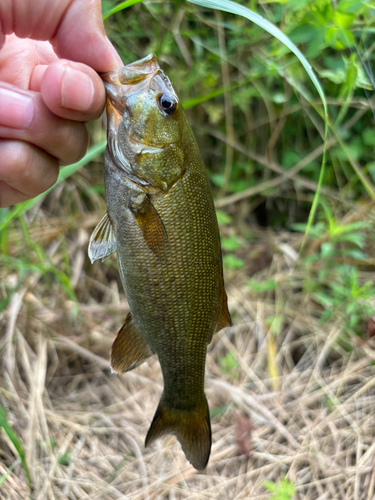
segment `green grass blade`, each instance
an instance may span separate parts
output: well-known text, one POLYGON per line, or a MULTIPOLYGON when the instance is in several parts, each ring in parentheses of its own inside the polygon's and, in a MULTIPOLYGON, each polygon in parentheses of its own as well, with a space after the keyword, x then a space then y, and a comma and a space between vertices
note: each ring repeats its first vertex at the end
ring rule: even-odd
POLYGON ((103 14, 103 20, 105 20, 111 16, 112 15, 118 12, 131 6, 142 2, 144 0, 128 0, 124 2, 123 2, 112 9, 103 14))
POLYGON ((6 413, 3 407, 0 404, 0 427, 2 427, 6 433, 16 449, 20 459, 26 475, 30 492, 31 490, 31 480, 29 470, 26 462, 25 453, 22 445, 17 435, 12 428, 8 422, 6 413))
POLYGON ((52 187, 38 196, 32 199, 16 205, 13 209, 8 211, 3 219, 0 223, 0 232, 6 227, 7 227, 12 220, 19 217, 24 213, 35 205, 38 201, 42 199, 57 185, 69 177, 91 161, 105 150, 106 140, 104 140, 97 145, 90 148, 84 158, 78 162, 74 164, 61 168, 57 181, 52 187))
POLYGON ((227 92, 235 90, 246 84, 250 83, 250 80, 247 78, 237 82, 226 88, 221 88, 217 90, 213 91, 206 95, 195 98, 190 99, 182 103, 184 109, 188 109, 214 98, 227 92))
POLYGON ((1 490, 1 485, 3 484, 11 473, 14 468, 15 467, 20 463, 20 459, 18 459, 8 468, 7 472, 0 477, 0 488, 1 490))

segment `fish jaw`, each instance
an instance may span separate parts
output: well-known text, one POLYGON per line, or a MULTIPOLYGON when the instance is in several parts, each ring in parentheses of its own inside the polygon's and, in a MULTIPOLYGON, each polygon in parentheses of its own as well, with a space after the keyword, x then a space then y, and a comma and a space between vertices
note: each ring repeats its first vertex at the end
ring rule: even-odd
POLYGON ((127 93, 131 92, 132 86, 136 85, 143 81, 147 84, 150 79, 161 71, 155 55, 152 53, 144 58, 128 65, 119 67, 117 70, 101 74, 102 79, 106 90, 107 100, 107 116, 111 118, 110 127, 112 131, 118 131, 118 126, 123 117, 125 108, 125 98, 127 93))
POLYGON ((112 165, 118 167, 119 173, 138 185, 146 192, 152 194, 158 193, 162 196, 185 172, 185 160, 182 148, 182 141, 183 115, 178 105, 178 98, 169 80, 161 70, 154 54, 150 54, 146 58, 113 71, 102 75, 107 95, 107 111, 108 123, 107 127, 108 149, 112 159, 112 165), (175 110, 172 116, 164 112, 161 103, 166 96, 173 100, 175 110))

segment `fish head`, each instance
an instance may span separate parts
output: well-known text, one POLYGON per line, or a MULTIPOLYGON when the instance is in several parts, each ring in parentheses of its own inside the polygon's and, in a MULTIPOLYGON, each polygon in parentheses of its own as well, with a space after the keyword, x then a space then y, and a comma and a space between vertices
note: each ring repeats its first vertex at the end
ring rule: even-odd
POLYGON ((118 131, 119 123, 123 121, 128 136, 135 141, 154 147, 163 147, 169 144, 179 142, 181 135, 179 119, 180 113, 179 100, 168 77, 162 71, 154 54, 150 55, 134 63, 119 68, 115 71, 102 75, 107 93, 107 112, 111 121, 109 133, 118 131))
POLYGON ((169 79, 162 71, 154 54, 150 54, 145 58, 102 75, 107 94, 108 138, 109 149, 112 149, 114 161, 120 163, 128 177, 133 178, 137 177, 138 181, 160 188, 164 191, 168 189, 181 174, 183 167, 182 134, 184 123, 184 114, 175 91, 169 79), (169 157, 175 161, 166 161, 169 157))

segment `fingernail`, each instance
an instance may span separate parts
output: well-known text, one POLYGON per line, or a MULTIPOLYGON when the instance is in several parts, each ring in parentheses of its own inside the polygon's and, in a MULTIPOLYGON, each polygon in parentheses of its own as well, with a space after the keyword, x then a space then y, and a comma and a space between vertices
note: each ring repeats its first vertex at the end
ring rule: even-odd
POLYGON ((27 129, 32 120, 34 112, 34 105, 32 97, 26 95, 18 92, 11 89, 0 87, 0 126, 4 126, 17 129, 27 129))
POLYGON ((66 65, 62 81, 62 87, 61 106, 72 110, 83 111, 87 111, 90 107, 94 98, 94 86, 90 77, 85 73, 66 65))

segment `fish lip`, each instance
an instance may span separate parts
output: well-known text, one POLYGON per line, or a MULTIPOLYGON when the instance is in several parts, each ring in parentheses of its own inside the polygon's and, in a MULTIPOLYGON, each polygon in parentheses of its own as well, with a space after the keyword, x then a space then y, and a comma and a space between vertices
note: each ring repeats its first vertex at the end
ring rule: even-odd
POLYGON ((107 98, 107 114, 109 118, 109 127, 112 132, 117 132, 120 123, 126 106, 122 102, 122 97, 128 93, 126 86, 129 88, 145 80, 150 80, 161 71, 155 54, 151 53, 142 59, 124 66, 120 66, 116 70, 100 74, 106 90, 107 98))
POLYGON ((126 85, 135 84, 143 80, 151 77, 160 71, 160 67, 158 63, 156 55, 154 53, 150 53, 144 58, 129 64, 125 66, 120 66, 118 69, 118 76, 119 80, 122 85, 126 85))
POLYGON ((161 71, 155 53, 151 53, 142 59, 124 66, 120 66, 115 70, 100 74, 106 88, 112 85, 118 85, 118 86, 135 84, 143 80, 151 77, 161 71))

